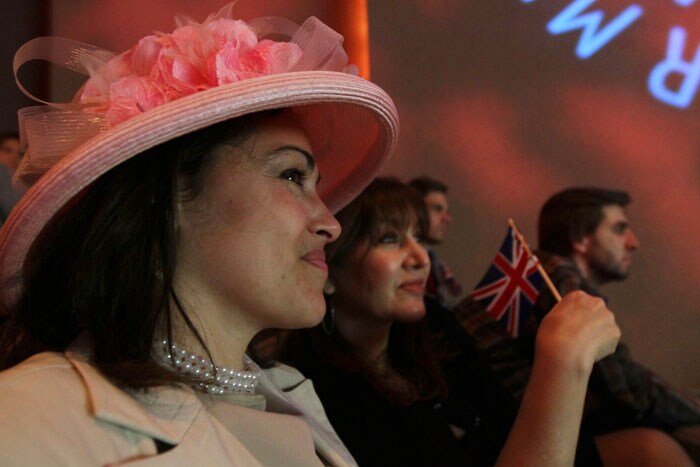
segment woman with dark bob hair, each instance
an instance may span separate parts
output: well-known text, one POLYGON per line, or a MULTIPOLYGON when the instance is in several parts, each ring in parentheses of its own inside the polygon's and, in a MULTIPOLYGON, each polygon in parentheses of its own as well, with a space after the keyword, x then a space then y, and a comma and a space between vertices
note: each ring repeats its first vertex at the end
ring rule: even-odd
MULTIPOLYGON (((343 229, 338 240, 328 245, 329 279, 326 286, 328 310, 322 324, 311 330, 293 332, 286 338, 283 358, 311 378, 332 424, 360 465, 534 465, 573 465, 586 387, 593 363, 613 351, 620 334, 612 314, 601 300, 580 293, 567 296, 548 316, 537 337, 537 352, 530 380, 516 417, 504 411, 490 421, 505 423, 505 433, 487 432, 480 417, 490 409, 477 405, 495 394, 480 395, 469 391, 486 384, 478 373, 464 367, 461 381, 448 372, 456 347, 448 345, 450 337, 427 327, 425 320, 424 287, 429 273, 429 257, 420 241, 428 226, 424 203, 414 189, 394 179, 376 179, 363 193, 336 215, 343 229)), ((460 364, 470 364, 469 360, 459 359, 460 364)))
POLYGON ((0 465, 354 465, 354 461, 329 424, 310 383, 291 367, 278 366, 264 373, 244 353, 252 337, 263 328, 297 328, 317 325, 326 310, 322 290, 327 277, 324 246, 337 238, 341 227, 331 213, 349 202, 373 178, 396 143, 398 120, 392 100, 379 88, 356 76, 341 46, 342 37, 313 17, 300 27, 278 17, 244 22, 230 18, 230 5, 201 23, 182 19, 174 33, 144 37, 130 50, 117 56, 89 45, 51 38, 34 39, 17 51, 15 66, 36 58, 57 62, 91 76, 71 103, 22 110, 20 126, 28 148, 17 175, 32 185, 0 232, 0 304, 4 318, 0 345, 0 465))

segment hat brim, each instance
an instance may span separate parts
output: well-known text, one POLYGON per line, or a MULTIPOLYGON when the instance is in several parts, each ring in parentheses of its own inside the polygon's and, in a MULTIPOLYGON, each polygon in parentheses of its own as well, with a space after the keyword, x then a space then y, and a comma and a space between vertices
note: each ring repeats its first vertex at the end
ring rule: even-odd
POLYGON ((54 215, 79 192, 112 168, 150 148, 178 137, 223 121, 265 110, 295 107, 309 139, 322 179, 318 187, 321 197, 333 213, 339 210, 361 192, 376 175, 396 144, 398 133, 398 116, 391 98, 379 87, 363 79, 343 73, 323 71, 306 71, 259 77, 209 89, 162 105, 124 122, 84 143, 57 163, 30 188, 12 212, 0 231, 0 282, 4 290, 2 301, 6 310, 13 309, 22 291, 21 272, 25 258, 34 241, 54 215))

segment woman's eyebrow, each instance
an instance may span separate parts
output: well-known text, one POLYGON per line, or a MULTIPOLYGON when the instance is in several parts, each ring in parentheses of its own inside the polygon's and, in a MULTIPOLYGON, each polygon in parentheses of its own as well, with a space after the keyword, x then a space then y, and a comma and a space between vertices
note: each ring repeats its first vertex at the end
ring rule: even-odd
POLYGON ((312 154, 304 149, 297 146, 289 145, 291 146, 284 146, 280 147, 273 151, 273 154, 282 152, 287 151, 294 151, 298 152, 304 156, 308 170, 313 171, 316 166, 315 160, 312 154))

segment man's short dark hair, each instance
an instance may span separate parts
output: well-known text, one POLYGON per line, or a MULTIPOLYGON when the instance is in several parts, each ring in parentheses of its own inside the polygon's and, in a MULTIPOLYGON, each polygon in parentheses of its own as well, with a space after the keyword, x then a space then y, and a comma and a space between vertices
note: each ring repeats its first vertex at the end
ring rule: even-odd
POLYGON ((602 207, 610 205, 617 205, 623 207, 631 203, 631 198, 627 192, 615 190, 609 190, 597 188, 570 188, 556 194, 549 198, 540 211, 538 226, 539 242, 539 249, 563 256, 569 256, 573 250, 573 244, 594 231, 599 225, 603 218, 602 207))
POLYGON ((419 192, 421 196, 425 198, 429 193, 434 192, 439 192, 447 195, 448 189, 447 185, 437 180, 424 176, 422 177, 416 178, 410 181, 409 184, 411 186, 419 192))

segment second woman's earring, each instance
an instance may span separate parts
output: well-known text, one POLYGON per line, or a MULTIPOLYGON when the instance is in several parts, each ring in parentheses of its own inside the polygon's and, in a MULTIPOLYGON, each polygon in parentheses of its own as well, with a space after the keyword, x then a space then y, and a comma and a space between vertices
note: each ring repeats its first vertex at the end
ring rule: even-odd
POLYGON ((334 328, 335 314, 335 310, 333 304, 332 295, 328 295, 324 293, 324 296, 326 304, 326 312, 322 321, 321 322, 321 326, 325 334, 330 336, 333 332, 334 328))

